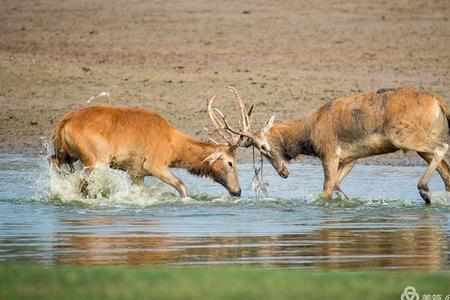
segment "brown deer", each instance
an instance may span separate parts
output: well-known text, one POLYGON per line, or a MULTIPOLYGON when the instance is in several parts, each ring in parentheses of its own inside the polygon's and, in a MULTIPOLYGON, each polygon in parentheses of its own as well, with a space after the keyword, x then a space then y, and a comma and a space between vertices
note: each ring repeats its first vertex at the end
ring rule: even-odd
MULTIPOLYGON (((324 105, 310 115, 301 119, 274 124, 274 116, 270 117, 265 126, 255 135, 249 131, 229 130, 247 138, 245 146, 255 146, 269 161, 281 176, 286 179, 289 175, 288 162, 295 158, 300 154, 319 157, 322 162, 324 173, 323 197, 330 200, 334 191, 340 192, 346 197, 340 187, 342 180, 350 172, 356 161, 360 158, 393 152, 400 150, 416 152, 429 164, 417 185, 420 194, 426 203, 430 203, 428 183, 433 173, 437 169, 445 184, 446 191, 450 191, 450 165, 444 157, 448 149, 447 141, 448 137, 450 115, 443 99, 419 89, 411 88, 400 88, 396 89, 381 89, 372 93, 341 98, 324 105)), ((236 97, 246 113, 245 106, 235 90, 236 97)))
MULTIPOLYGON (((227 139, 225 144, 205 142, 194 139, 174 128, 164 119, 156 113, 143 109, 103 105, 96 105, 78 109, 67 113, 57 125, 53 132, 52 137, 53 150, 52 161, 58 168, 63 164, 69 165, 69 169, 73 170, 73 162, 80 160, 84 167, 83 172, 83 179, 80 185, 81 193, 86 197, 88 184, 86 180, 96 164, 104 164, 127 172, 131 175, 134 182, 142 184, 144 176, 153 176, 174 187, 182 198, 187 197, 187 191, 184 183, 169 169, 173 167, 183 168, 195 175, 207 177, 224 186, 232 196, 240 196, 241 192, 236 164, 236 150, 239 145, 240 138, 233 138, 232 134, 218 127, 214 132, 227 139)), ((208 101, 208 112, 212 122, 216 126, 221 126, 220 121, 211 108, 215 96, 208 101)))

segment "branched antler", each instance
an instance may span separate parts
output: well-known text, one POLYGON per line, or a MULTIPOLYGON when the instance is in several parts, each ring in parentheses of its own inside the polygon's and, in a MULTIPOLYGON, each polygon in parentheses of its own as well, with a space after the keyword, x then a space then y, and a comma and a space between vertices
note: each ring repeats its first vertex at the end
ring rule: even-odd
MULTIPOLYGON (((215 128, 214 130, 210 131, 210 133, 216 133, 223 137, 226 141, 226 142, 231 144, 233 139, 233 136, 229 131, 228 132, 224 126, 225 122, 223 123, 222 124, 216 115, 213 110, 212 105, 216 97, 216 95, 215 95, 208 100, 207 101, 207 109, 209 117, 215 128)), ((213 142, 217 143, 217 142, 213 140, 213 142)))
POLYGON ((216 96, 214 96, 207 101, 207 108, 210 119, 216 129, 209 133, 216 133, 223 137, 227 142, 229 144, 233 145, 238 146, 242 140, 243 137, 246 137, 250 139, 254 139, 254 137, 250 131, 251 118, 251 114, 253 110, 253 104, 250 109, 248 113, 245 106, 237 91, 231 86, 225 87, 232 92, 236 97, 238 101, 240 112, 241 117, 240 124, 242 128, 235 129, 230 125, 225 116, 224 113, 217 108, 213 108, 212 106, 216 96), (237 139, 233 139, 234 134, 240 137, 237 139))
MULTIPOLYGON (((222 136, 227 142, 229 144, 235 147, 242 146, 247 147, 251 145, 251 141, 257 138, 250 132, 250 128, 252 121, 252 114, 254 106, 252 105, 248 111, 238 92, 234 87, 228 86, 226 88, 234 94, 239 106, 240 116, 239 129, 236 129, 231 126, 227 120, 224 113, 217 108, 213 108, 212 106, 216 96, 214 96, 207 101, 207 108, 209 116, 215 128, 216 129, 208 133, 216 133, 222 136), (245 136, 248 140, 242 145, 241 143, 245 136), (237 135, 239 138, 233 140, 233 135, 237 135)), ((255 153, 255 149, 253 146, 253 166, 255 174, 252 181, 252 185, 255 190, 257 195, 267 193, 267 188, 268 184, 263 182, 263 160, 260 152, 260 167, 256 167, 255 153)), ((213 139, 209 139, 216 143, 213 139)))
POLYGON ((250 135, 251 116, 253 109, 253 105, 251 106, 249 111, 247 112, 245 105, 242 100, 239 94, 235 88, 230 86, 225 87, 234 94, 238 102, 240 110, 241 119, 240 123, 242 127, 242 128, 240 132, 244 136, 248 136, 249 133, 250 135))

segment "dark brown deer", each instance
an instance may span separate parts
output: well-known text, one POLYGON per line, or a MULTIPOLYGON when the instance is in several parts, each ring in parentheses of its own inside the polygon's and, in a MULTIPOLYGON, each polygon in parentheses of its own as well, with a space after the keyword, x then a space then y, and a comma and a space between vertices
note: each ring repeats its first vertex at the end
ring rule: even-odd
POLYGON ((89 106, 69 112, 63 117, 54 130, 52 136, 52 142, 54 150, 51 162, 59 168, 63 163, 71 166, 73 162, 80 160, 84 167, 84 174, 80 189, 83 195, 87 196, 87 178, 96 164, 103 164, 128 172, 132 177, 134 182, 142 184, 144 176, 153 176, 174 187, 182 197, 187 197, 187 191, 184 183, 169 169, 175 167, 187 169, 191 174, 210 178, 225 187, 232 196, 240 196, 241 192, 236 164, 236 150, 239 145, 240 138, 233 138, 231 133, 223 130, 220 122, 211 107, 215 97, 208 101, 208 112, 212 122, 217 127, 214 132, 227 139, 225 144, 205 142, 194 139, 174 128, 169 123, 156 113, 143 109, 103 105, 89 106))
MULTIPOLYGON (((399 88, 397 89, 382 89, 372 93, 341 98, 324 105, 310 115, 301 119, 274 124, 274 115, 269 119, 264 127, 255 135, 248 131, 231 130, 247 138, 247 146, 252 145, 259 149, 283 178, 287 178, 289 174, 288 162, 300 155, 316 156, 321 159, 325 176, 322 196, 327 199, 331 198, 334 191, 340 192, 346 197, 340 187, 341 182, 350 171, 358 159, 400 150, 416 152, 429 164, 417 185, 420 194, 426 203, 430 203, 428 183, 433 173, 437 169, 445 184, 446 191, 450 191, 450 165, 444 157, 448 149, 449 113, 443 99, 422 90, 413 88, 399 88)), ((245 107, 236 91, 235 93, 241 107, 245 107)))

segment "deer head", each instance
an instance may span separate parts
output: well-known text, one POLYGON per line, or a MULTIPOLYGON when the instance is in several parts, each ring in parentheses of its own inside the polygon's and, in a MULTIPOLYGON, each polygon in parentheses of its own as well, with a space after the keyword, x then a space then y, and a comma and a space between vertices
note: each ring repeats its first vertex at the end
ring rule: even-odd
MULTIPOLYGON (((233 87, 227 87, 235 96, 235 97, 238 102, 240 110, 242 128, 238 130, 231 127, 227 121, 223 113, 217 109, 213 109, 217 112, 221 119, 220 128, 222 132, 227 132, 230 136, 234 135, 240 136, 236 144, 243 147, 255 146, 262 154, 273 166, 281 177, 286 178, 289 176, 289 172, 288 163, 283 154, 283 149, 279 143, 279 139, 274 139, 271 133, 274 122, 274 116, 270 117, 264 126, 255 134, 251 133, 250 129, 251 125, 251 116, 253 109, 253 104, 247 112, 246 107, 238 93, 233 87)), ((208 107, 208 112, 212 111, 209 105, 208 107)), ((216 121, 219 121, 216 116, 215 115, 216 121)))
POLYGON ((242 141, 243 137, 235 132, 230 126, 223 113, 218 109, 212 107, 216 96, 214 96, 207 101, 207 110, 211 121, 215 129, 209 132, 210 134, 214 134, 223 139, 224 143, 220 143, 211 137, 210 140, 217 145, 216 150, 205 158, 202 163, 208 165, 212 179, 221 184, 228 190, 231 195, 240 196, 241 192, 237 167, 236 151, 238 147, 242 146, 242 141))

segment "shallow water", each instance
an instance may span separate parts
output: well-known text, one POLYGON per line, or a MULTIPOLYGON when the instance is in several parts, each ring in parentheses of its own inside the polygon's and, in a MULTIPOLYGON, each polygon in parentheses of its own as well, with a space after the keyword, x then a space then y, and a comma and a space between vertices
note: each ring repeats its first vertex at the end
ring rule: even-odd
POLYGON ((251 189, 252 165, 244 164, 239 167, 243 197, 233 198, 219 185, 191 176, 180 170, 176 171, 188 186, 190 198, 182 200, 176 196, 174 190, 154 180, 146 179, 147 189, 132 185, 125 173, 101 168, 93 174, 92 197, 88 199, 79 198, 76 188, 80 179, 79 171, 67 178, 59 177, 48 169, 45 158, 14 155, 0 155, 0 261, 23 261, 47 264, 129 264, 208 265, 227 264, 252 265, 265 268, 312 268, 331 269, 376 268, 449 270, 450 200, 439 177, 435 174, 430 185, 433 192, 432 206, 425 206, 416 189, 416 183, 425 167, 356 166, 343 184, 343 189, 353 200, 319 201, 317 195, 321 190, 322 171, 320 166, 291 164, 291 178, 282 180, 267 164, 264 171, 266 181, 270 183, 267 196, 256 196, 251 189))

